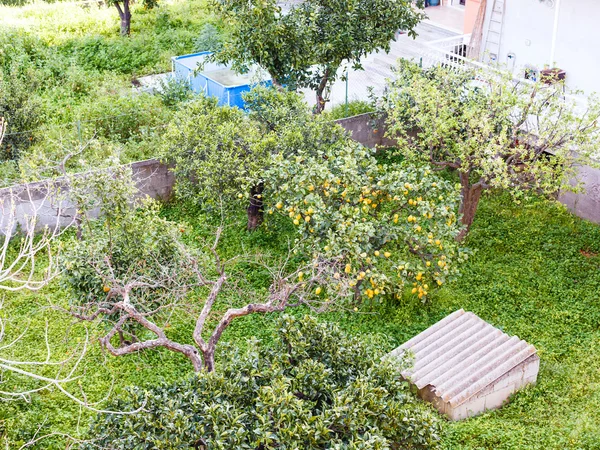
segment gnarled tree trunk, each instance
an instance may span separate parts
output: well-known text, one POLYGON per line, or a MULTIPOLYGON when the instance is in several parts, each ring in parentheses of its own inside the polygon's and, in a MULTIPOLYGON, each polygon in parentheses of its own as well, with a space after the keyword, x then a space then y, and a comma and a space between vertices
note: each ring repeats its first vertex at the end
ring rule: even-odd
POLYGON ((263 222, 264 215, 263 206, 262 193, 264 189, 263 183, 259 183, 259 184, 251 189, 250 203, 247 209, 247 229, 250 231, 257 229, 259 225, 263 222))
POLYGON ((129 4, 130 0, 122 0, 123 5, 122 7, 118 0, 114 2, 115 6, 118 10, 121 21, 120 32, 121 36, 129 36, 130 34, 131 14, 129 4))
POLYGON ((462 216, 461 221, 465 228, 461 231, 457 237, 457 241, 462 241, 469 232, 475 216, 483 189, 483 183, 479 182, 472 185, 469 180, 469 175, 465 173, 460 173, 461 189, 462 199, 459 212, 462 216))

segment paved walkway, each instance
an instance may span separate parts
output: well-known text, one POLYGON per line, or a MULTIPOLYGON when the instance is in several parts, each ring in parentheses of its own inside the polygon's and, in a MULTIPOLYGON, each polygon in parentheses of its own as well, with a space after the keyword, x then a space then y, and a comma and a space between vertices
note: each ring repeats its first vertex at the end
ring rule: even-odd
MULTIPOLYGON (((400 57, 418 62, 426 50, 425 43, 458 35, 461 33, 426 22, 421 22, 416 29, 418 36, 415 40, 405 34, 399 36, 397 40, 391 44, 390 53, 376 52, 369 55, 361 61, 365 70, 360 71, 348 70, 348 100, 369 100, 369 88, 372 88, 374 93, 379 96, 383 93, 386 83, 386 79, 394 77, 392 69, 400 57)), ((346 82, 339 80, 332 87, 328 106, 346 103, 346 82)), ((309 105, 315 105, 314 92, 307 90, 303 90, 309 105)))

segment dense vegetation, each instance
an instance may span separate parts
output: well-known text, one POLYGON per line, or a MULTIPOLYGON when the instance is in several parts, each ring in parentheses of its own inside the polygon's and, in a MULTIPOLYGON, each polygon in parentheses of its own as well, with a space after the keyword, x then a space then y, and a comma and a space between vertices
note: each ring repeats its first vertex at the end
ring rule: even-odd
MULTIPOLYGON (((600 227, 576 218, 555 203, 534 197, 516 205, 511 197, 492 191, 484 195, 466 244, 475 254, 461 266, 461 277, 445 283, 424 299, 410 293, 412 286, 392 297, 388 291, 373 299, 366 298, 318 317, 317 321, 335 323, 356 343, 360 340, 379 343, 379 353, 385 353, 458 308, 469 310, 510 334, 515 334, 537 346, 542 362, 537 386, 519 392, 504 409, 458 423, 441 422, 441 447, 448 449, 600 449, 600 363, 600 306, 597 295, 600 284, 600 227)), ((173 85, 163 97, 131 93, 131 83, 141 75, 169 70, 169 57, 218 44, 218 26, 201 0, 163 2, 150 12, 136 6, 130 39, 120 39, 116 10, 59 4, 0 10, 0 113, 9 117, 11 128, 3 146, 4 176, 12 180, 59 173, 58 163, 71 153, 68 171, 155 156, 162 125, 171 121, 185 92, 173 85)), ((54 353, 66 357, 90 335, 90 343, 80 378, 67 386, 70 391, 84 396, 98 408, 112 408, 116 403, 102 401, 105 396, 122 399, 121 407, 131 406, 127 389, 132 386, 160 395, 175 387, 195 388, 188 360, 163 349, 116 358, 106 355, 95 343, 102 330, 97 325, 74 322, 62 311, 48 308, 48 304, 68 307, 78 295, 61 280, 36 293, 24 292, 4 295, 0 312, 7 320, 7 341, 23 332, 23 339, 2 353, 9 359, 44 360, 47 351, 42 337, 47 321, 54 353)), ((0 403, 0 445, 13 449, 30 442, 33 449, 61 449, 71 439, 88 435, 92 418, 99 424, 105 417, 80 407, 56 390, 43 390, 23 400, 0 403)), ((246 220, 241 213, 227 221, 218 249, 224 259, 254 251, 273 258, 284 258, 299 231, 292 218, 273 213, 253 234, 246 231, 246 220)), ((199 201, 166 205, 159 214, 182 225, 172 229, 192 249, 213 238, 221 218, 204 204, 199 201)), ((276 345, 277 315, 251 315, 235 321, 223 335, 223 340, 235 345, 242 356, 239 363, 254 364, 247 339, 259 338, 261 351, 270 352, 276 345)), ((232 303, 268 294, 271 278, 267 269, 239 260, 232 265, 238 283, 215 302, 214 313, 221 313, 232 303)), ((169 316, 164 328, 171 339, 186 343, 194 327, 194 318, 181 310, 169 316)), ((0 390, 34 387, 34 382, 3 374, 0 390)), ((88 272, 72 280, 101 297, 105 291, 105 285, 83 286, 96 275, 88 272)), ((125 232, 113 237, 133 248, 155 232, 151 230, 134 239, 125 232)), ((229 352, 217 353, 217 366, 227 367, 229 352)), ((307 307, 292 312, 297 318, 307 313, 307 307)), ((90 252, 73 250, 84 260, 90 252)), ((207 323, 213 327, 218 319, 211 315, 207 323)), ((147 258, 140 248, 135 260, 147 258)), ((99 260, 106 247, 96 248, 99 260)), ((372 364, 366 357, 355 364, 372 364)), ((262 360, 266 372, 274 368, 262 360)), ((201 379, 223 377, 218 373, 201 379)))
MULTIPOLYGON (((600 309, 596 294, 600 285, 600 227, 574 217, 559 205, 536 199, 515 206, 509 196, 485 196, 466 244, 477 251, 463 267, 461 278, 443 288, 424 305, 416 297, 408 295, 399 300, 388 298, 376 305, 364 304, 358 311, 338 312, 319 316, 319 320, 334 322, 352 335, 378 335, 387 337, 383 349, 390 350, 459 307, 472 311, 510 334, 515 334, 535 345, 542 359, 538 384, 516 395, 510 404, 501 410, 462 422, 443 424, 442 447, 449 449, 565 449, 599 449, 600 398, 595 387, 600 381, 600 332, 598 328, 600 309)), ((82 382, 90 399, 101 399, 113 384, 113 374, 119 374, 114 383, 115 395, 131 384, 146 389, 164 381, 186 378, 190 371, 188 360, 165 352, 145 353, 122 358, 108 358, 97 348, 92 348, 86 359, 86 372, 82 382)), ((0 409, 0 432, 3 440, 17 447, 31 438, 41 423, 41 433, 60 431, 77 435, 86 432, 86 422, 93 413, 81 409, 57 391, 34 395, 30 404, 22 402, 4 403, 0 409)), ((69 340, 64 346, 83 338, 82 325, 73 326, 63 313, 43 310, 47 296, 57 298, 66 295, 55 285, 41 295, 17 294, 6 301, 3 314, 13 316, 12 325, 31 324, 26 341, 13 352, 43 358, 45 347, 35 336, 44 328, 44 318, 52 318, 51 334, 61 342, 69 328, 69 340)), ((223 255, 236 255, 241 246, 275 254, 285 252, 291 227, 278 220, 249 235, 245 230, 245 218, 241 216, 225 230, 223 255)), ((175 205, 163 210, 166 217, 186 223, 185 240, 195 243, 209 235, 217 220, 191 206, 175 205)), ((224 335, 224 340, 242 345, 248 337, 256 337, 268 343, 276 320, 275 316, 249 316, 232 325, 224 335)), ((264 291, 266 273, 257 269, 238 287, 250 291, 264 291)), ((183 337, 193 326, 189 318, 179 316, 172 319, 172 336, 183 337)), ((61 448, 62 438, 54 436, 43 441, 37 448, 61 448)))
POLYGON ((148 395, 141 390, 131 392, 130 397, 113 405, 119 410, 131 410, 144 406, 144 412, 136 415, 103 415, 95 422, 90 435, 94 439, 89 449, 99 446, 127 450, 132 448, 163 449, 183 448, 234 449, 296 448, 307 449, 428 449, 439 441, 440 419, 411 394, 407 382, 397 377, 404 364, 396 359, 379 360, 384 356, 379 342, 368 337, 349 337, 337 327, 319 323, 309 315, 299 320, 285 315, 275 323, 277 331, 273 344, 268 346, 252 340, 243 353, 231 346, 224 354, 219 372, 202 372, 191 379, 153 389, 148 395))
POLYGON ((147 11, 140 5, 135 6, 132 33, 128 39, 120 37, 117 11, 112 7, 106 8, 92 4, 39 4, 18 8, 0 7, 0 116, 6 117, 8 124, 7 134, 0 150, 0 160, 6 161, 2 166, 1 175, 7 183, 23 177, 32 178, 56 174, 58 163, 70 154, 75 155, 68 162, 66 170, 76 170, 119 162, 129 162, 155 156, 156 141, 162 127, 172 116, 177 86, 171 86, 162 97, 135 90, 140 76, 169 71, 171 67, 170 57, 210 48, 219 32, 215 20, 208 10, 204 0, 194 0, 188 2, 166 1, 159 7, 147 11))

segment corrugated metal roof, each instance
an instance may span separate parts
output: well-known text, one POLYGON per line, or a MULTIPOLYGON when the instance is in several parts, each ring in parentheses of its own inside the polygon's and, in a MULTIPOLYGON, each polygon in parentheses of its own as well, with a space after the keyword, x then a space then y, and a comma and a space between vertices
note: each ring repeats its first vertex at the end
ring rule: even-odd
POLYGON ((410 350, 414 358, 414 366, 409 370, 402 373, 408 378, 420 389, 431 384, 436 396, 454 407, 461 405, 494 381, 535 353, 535 347, 515 336, 511 337, 486 322, 474 314, 461 309, 451 314, 394 350, 391 355, 398 356, 410 350))

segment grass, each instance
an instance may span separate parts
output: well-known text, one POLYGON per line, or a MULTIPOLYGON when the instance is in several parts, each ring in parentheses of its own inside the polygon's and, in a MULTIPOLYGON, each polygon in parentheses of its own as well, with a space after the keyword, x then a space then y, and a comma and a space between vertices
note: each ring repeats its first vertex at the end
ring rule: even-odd
MULTIPOLYGON (((442 448, 450 449, 600 449, 600 342, 600 305, 597 294, 600 282, 600 227, 574 217, 561 206, 536 199, 515 206, 507 196, 491 196, 484 199, 468 240, 475 253, 464 267, 462 278, 438 291, 426 305, 411 297, 363 306, 358 313, 336 312, 320 316, 322 320, 335 321, 352 334, 383 333, 389 338, 390 350, 458 308, 472 311, 492 324, 535 345, 541 357, 541 367, 537 385, 516 394, 508 405, 500 410, 457 423, 446 422, 442 448)), ((83 383, 90 398, 100 398, 107 392, 115 376, 115 396, 127 385, 152 386, 158 382, 188 376, 191 370, 189 363, 177 355, 160 351, 119 358, 105 357, 94 343, 85 361, 83 383)), ((34 396, 31 403, 17 402, 0 404, 0 442, 11 448, 26 442, 41 424, 41 432, 60 431, 75 435, 84 432, 91 412, 82 411, 58 392, 44 392, 34 396)), ((44 348, 40 340, 45 318, 49 318, 55 338, 62 339, 71 322, 62 313, 40 309, 48 297, 65 296, 55 285, 41 295, 20 294, 7 297, 3 314, 13 318, 13 325, 20 329, 25 322, 32 322, 25 341, 14 354, 42 357, 44 348)), ((285 223, 276 223, 253 234, 245 233, 242 217, 238 223, 227 229, 220 248, 224 255, 234 255, 243 248, 277 255, 285 251, 290 234, 285 223)), ((179 205, 165 208, 166 217, 185 223, 187 240, 195 242, 210 235, 212 219, 196 209, 179 205)), ((250 335, 269 340, 275 316, 251 316, 234 322, 224 335, 225 340, 242 344, 250 335)), ((242 286, 249 296, 266 288, 266 279, 260 272, 251 272, 242 286)), ((187 341, 193 320, 181 316, 173 321, 173 335, 187 341)), ((62 438, 54 437, 43 441, 37 448, 63 448, 62 438)), ((81 339, 82 328, 81 324, 70 330, 71 342, 81 339)), ((61 343, 58 351, 65 351, 72 343, 61 343)))

